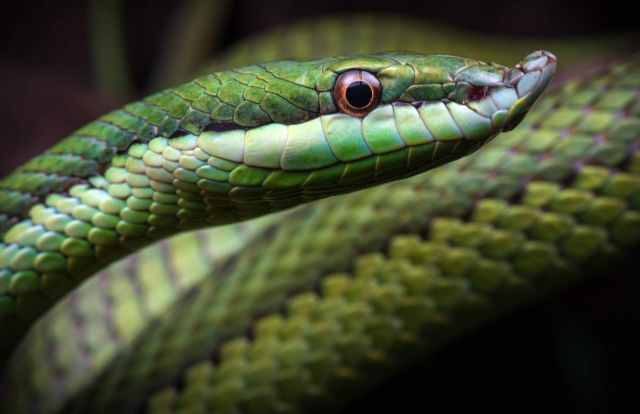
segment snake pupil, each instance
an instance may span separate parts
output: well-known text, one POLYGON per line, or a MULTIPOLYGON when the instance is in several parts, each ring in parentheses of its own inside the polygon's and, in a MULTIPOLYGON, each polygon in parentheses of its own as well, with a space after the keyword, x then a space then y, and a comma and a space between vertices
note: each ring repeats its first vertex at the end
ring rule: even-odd
POLYGON ((338 109, 344 113, 352 116, 363 117, 374 109, 380 100, 381 96, 381 86, 379 80, 372 74, 366 71, 357 69, 353 69, 348 71, 341 73, 336 80, 333 93, 334 101, 338 109))
POLYGON ((371 87, 366 83, 362 81, 355 81, 350 83, 346 91, 346 98, 348 103, 352 106, 356 108, 363 108, 367 106, 371 101, 373 94, 371 87))

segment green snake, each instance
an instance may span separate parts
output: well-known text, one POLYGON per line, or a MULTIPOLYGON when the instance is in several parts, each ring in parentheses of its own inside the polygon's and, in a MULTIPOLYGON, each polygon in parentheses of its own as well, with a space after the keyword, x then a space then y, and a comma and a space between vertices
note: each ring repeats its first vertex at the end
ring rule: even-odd
POLYGON ((34 325, 10 359, 5 375, 15 412, 102 411, 146 409, 151 412, 289 412, 338 405, 351 395, 347 390, 366 386, 495 314, 567 283, 599 257, 619 256, 637 243, 640 232, 638 161, 635 152, 639 125, 637 99, 637 58, 613 65, 599 74, 569 84, 540 102, 522 126, 466 159, 426 175, 319 203, 237 227, 191 233, 163 241, 99 273, 34 324, 44 311, 80 282, 108 264, 145 245, 181 231, 241 221, 315 200, 415 175, 473 152, 500 132, 516 126, 545 87, 556 67, 553 55, 536 51, 513 68, 450 56, 397 53, 302 61, 279 61, 208 74, 115 111, 82 128, 0 182, 3 240, 0 246, 0 309, 3 346, 10 350, 34 325), (50 355, 50 365, 33 364, 33 355, 50 355), (179 376, 182 384, 161 390, 179 376))

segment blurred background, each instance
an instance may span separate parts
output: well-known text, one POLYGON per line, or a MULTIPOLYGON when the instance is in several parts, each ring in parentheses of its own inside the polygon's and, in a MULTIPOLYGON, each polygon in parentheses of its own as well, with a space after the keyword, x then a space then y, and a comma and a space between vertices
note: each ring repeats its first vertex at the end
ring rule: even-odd
MULTIPOLYGON (((0 172, 2 176, 86 122, 127 102, 190 77, 207 63, 241 40, 296 21, 338 13, 394 13, 428 20, 450 28, 476 31, 485 35, 507 36, 515 42, 520 38, 597 37, 607 33, 633 33, 638 26, 637 16, 624 1, 567 3, 549 0, 527 1, 497 1, 486 4, 471 0, 416 2, 325 0, 315 2, 295 0, 250 1, 95 0, 91 1, 9 2, 3 5, 0 32, 0 104, 1 131, 0 172)), ((617 411, 630 406, 640 408, 638 389, 640 374, 639 341, 633 337, 640 325, 640 316, 637 309, 640 267, 635 264, 555 296, 538 305, 519 311, 443 351, 398 379, 354 403, 350 410, 384 411, 397 410, 425 411, 522 412, 557 410, 588 413, 617 411)))

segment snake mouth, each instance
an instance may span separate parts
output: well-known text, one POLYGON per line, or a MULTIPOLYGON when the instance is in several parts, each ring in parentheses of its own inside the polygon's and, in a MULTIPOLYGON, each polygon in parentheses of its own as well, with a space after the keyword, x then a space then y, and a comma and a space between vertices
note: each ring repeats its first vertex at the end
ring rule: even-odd
POLYGON ((525 111, 518 114, 506 122, 505 123, 501 130, 503 132, 508 132, 516 128, 522 121, 526 116, 528 111, 525 111))

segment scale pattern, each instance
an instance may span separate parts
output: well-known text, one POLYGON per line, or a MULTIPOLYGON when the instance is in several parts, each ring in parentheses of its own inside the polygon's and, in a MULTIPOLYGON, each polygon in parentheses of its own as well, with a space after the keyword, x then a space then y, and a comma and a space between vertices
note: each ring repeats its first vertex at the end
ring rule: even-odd
MULTIPOLYGON (((305 409, 324 411, 325 404, 340 403, 339 396, 348 397, 348 389, 370 386, 365 379, 380 377, 447 343, 464 331, 496 315, 593 274, 603 262, 629 259, 640 238, 640 79, 640 57, 615 65, 600 75, 573 82, 542 100, 519 128, 491 144, 477 154, 423 176, 323 202, 266 221, 267 230, 246 246, 242 255, 230 260, 217 260, 201 253, 184 259, 204 275, 170 299, 162 313, 152 311, 160 299, 145 295, 140 281, 121 279, 119 288, 107 293, 95 293, 111 312, 89 312, 94 302, 80 294, 39 323, 15 356, 9 371, 16 406, 36 412, 53 412, 60 408, 104 412, 136 410, 142 403, 148 412, 293 412, 305 409), (31 355, 49 355, 49 364, 23 364, 31 355), (124 322, 126 318, 144 321, 139 330, 124 322), (91 325, 82 324, 77 315, 91 315, 91 325), (105 347, 101 338, 122 338, 105 347), (157 391, 145 404, 148 393, 157 391)), ((142 257, 128 272, 155 265, 142 257)), ((160 283, 166 276, 160 271, 156 279, 148 273, 149 284, 160 283)))

